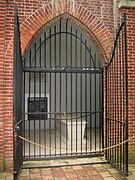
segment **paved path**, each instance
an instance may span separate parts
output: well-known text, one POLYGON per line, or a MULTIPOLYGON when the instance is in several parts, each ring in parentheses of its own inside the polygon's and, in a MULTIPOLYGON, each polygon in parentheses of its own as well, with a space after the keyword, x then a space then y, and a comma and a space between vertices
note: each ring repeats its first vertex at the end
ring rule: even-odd
MULTIPOLYGON (((129 175, 127 179, 127 177, 120 174, 119 171, 114 168, 109 164, 95 164, 93 165, 85 165, 71 166, 67 166, 56 168, 40 168, 26 169, 22 169, 19 176, 18 180, 103 180, 111 180, 120 179, 124 180, 128 179, 131 180, 135 180, 135 164, 133 164, 129 165, 129 175)), ((0 173, 0 180, 12 180, 12 174, 8 173, 0 173)))

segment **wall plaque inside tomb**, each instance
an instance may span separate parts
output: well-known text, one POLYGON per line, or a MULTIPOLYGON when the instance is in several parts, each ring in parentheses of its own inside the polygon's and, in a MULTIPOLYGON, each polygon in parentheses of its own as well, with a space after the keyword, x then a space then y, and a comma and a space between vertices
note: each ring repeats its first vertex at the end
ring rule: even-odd
POLYGON ((28 114, 29 112, 28 116, 28 120, 47 120, 47 97, 34 97, 36 98, 32 97, 28 97, 28 114))

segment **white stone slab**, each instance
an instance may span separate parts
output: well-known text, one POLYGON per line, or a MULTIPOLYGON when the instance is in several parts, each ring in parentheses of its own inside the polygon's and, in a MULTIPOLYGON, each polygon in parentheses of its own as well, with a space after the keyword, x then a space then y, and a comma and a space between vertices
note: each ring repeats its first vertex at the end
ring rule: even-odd
POLYGON ((56 128, 58 133, 57 134, 57 135, 62 137, 60 138, 66 143, 69 145, 71 145, 72 143, 73 146, 77 144, 77 146, 82 144, 83 146, 85 143, 84 135, 85 133, 85 128, 86 122, 83 118, 77 117, 77 121, 76 118, 76 116, 72 116, 72 120, 71 117, 71 115, 67 117, 62 115, 61 117, 59 116, 57 116, 56 124, 56 128))

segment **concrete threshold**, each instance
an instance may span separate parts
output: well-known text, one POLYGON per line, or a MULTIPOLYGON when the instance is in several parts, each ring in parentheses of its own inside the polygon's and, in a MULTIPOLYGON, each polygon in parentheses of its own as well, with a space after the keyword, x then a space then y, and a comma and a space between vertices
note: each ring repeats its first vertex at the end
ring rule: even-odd
POLYGON ((51 160, 29 161, 24 161, 22 168, 24 169, 37 168, 47 168, 54 167, 69 166, 81 165, 94 164, 98 164, 107 163, 107 162, 104 157, 105 156, 101 156, 99 157, 95 157, 85 158, 81 158, 59 159, 51 160))

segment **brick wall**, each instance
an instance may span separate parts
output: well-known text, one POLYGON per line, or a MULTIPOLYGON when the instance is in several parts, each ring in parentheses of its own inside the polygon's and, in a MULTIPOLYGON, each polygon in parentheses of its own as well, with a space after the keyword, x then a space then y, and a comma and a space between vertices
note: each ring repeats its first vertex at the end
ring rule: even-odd
MULTIPOLYGON (((45 24, 47 24, 52 19, 64 13, 68 13, 68 16, 73 19, 73 21, 91 37, 97 46, 103 58, 103 62, 105 62, 109 59, 110 55, 111 47, 113 46, 114 26, 114 18, 116 21, 119 16, 118 10, 117 8, 119 0, 116 0, 116 7, 118 15, 115 19, 112 11, 114 11, 113 7, 113 0, 50 0, 16 0, 18 5, 18 9, 19 17, 21 28, 21 34, 22 52, 24 53, 28 46, 30 42, 36 34, 39 29, 45 24)), ((1 49, 2 53, 0 55, 1 56, 0 63, 0 96, 0 118, 0 142, 2 143, 4 137, 5 144, 4 147, 4 156, 6 167, 12 167, 13 163, 13 144, 12 140, 13 134, 13 110, 12 106, 13 102, 13 44, 14 12, 14 0, 5 0, 7 1, 0 0, 1 6, 0 10, 1 12, 1 16, 2 28, 0 28, 1 33, 0 34, 2 42, 0 42, 1 49), (6 8, 4 7, 6 1, 6 8), (5 21, 5 27, 3 26, 5 21), (4 135, 3 132, 3 127, 4 129, 4 135), (5 34, 3 33, 5 29, 5 34)), ((2 155, 3 149, 0 149, 0 153, 2 155)))
POLYGON ((2 170, 3 166, 3 145, 2 147, 3 143, 3 116, 4 118, 3 113, 3 106, 4 84, 4 60, 5 52, 5 48, 4 43, 5 45, 5 15, 6 11, 5 6, 5 1, 0 0, 1 7, 0 10, 0 15, 1 13, 0 18, 0 171, 2 170))
MULTIPOLYGON (((95 1, 91 0, 81 1, 76 1, 73 5, 73 1, 63 0, 64 1, 58 0, 48 1, 49 0, 42 1, 44 0, 17 0, 18 4, 18 9, 19 17, 21 28, 21 34, 22 52, 24 52, 30 42, 38 30, 46 23, 55 17, 67 12, 71 15, 75 17, 74 21, 80 26, 80 28, 84 29, 97 45, 99 50, 100 51, 105 62, 108 58, 110 54, 110 49, 112 42, 112 34, 114 30, 113 27, 113 16, 112 1, 108 0, 102 0, 102 4, 100 0, 95 1), (94 10, 96 6, 96 11, 94 10)), ((4 98, 4 102, 0 104, 3 108, 2 118, 4 123, 4 138, 5 142, 8 142, 4 145, 5 163, 5 167, 12 167, 13 161, 13 145, 12 141, 13 133, 12 134, 13 126, 13 110, 12 106, 13 102, 13 42, 14 14, 13 10, 14 10, 14 0, 8 0, 6 6, 5 44, 5 60, 3 61, 2 68, 4 68, 4 84, 2 81, 2 86, 5 86, 0 90, 4 92, 4 96, 0 96, 4 98)))
MULTIPOLYGON (((128 57, 128 76, 129 90, 128 88, 129 94, 129 137, 131 137, 135 135, 135 8, 129 8, 127 9, 123 8, 122 11, 122 15, 125 11, 127 14, 127 39, 128 57)), ((129 162, 134 163, 135 163, 135 139, 130 142, 129 143, 129 162)))

